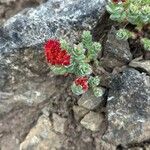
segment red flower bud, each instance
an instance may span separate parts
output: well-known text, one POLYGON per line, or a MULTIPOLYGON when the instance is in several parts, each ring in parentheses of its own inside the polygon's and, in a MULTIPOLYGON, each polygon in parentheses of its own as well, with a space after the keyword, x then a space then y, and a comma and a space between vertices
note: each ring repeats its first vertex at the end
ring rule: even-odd
POLYGON ((88 89, 88 78, 86 77, 80 77, 76 79, 75 82, 76 85, 81 85, 83 90, 86 92, 88 89))

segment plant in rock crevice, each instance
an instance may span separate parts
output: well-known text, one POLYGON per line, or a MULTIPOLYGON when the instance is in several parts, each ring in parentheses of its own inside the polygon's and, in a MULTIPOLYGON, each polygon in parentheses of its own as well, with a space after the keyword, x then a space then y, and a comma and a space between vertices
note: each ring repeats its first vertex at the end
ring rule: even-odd
POLYGON ((141 43, 142 43, 144 48, 146 51, 150 51, 150 39, 147 37, 143 37, 144 33, 143 35, 142 31, 144 27, 148 27, 147 30, 150 26, 150 0, 109 0, 107 5, 106 8, 109 13, 110 13, 110 17, 111 19, 120 23, 124 23, 126 26, 129 22, 130 23, 133 25, 135 25, 135 31, 137 32, 132 32, 124 28, 123 29, 119 29, 116 35, 117 38, 121 40, 126 40, 130 38, 136 39, 139 38, 141 43))
POLYGON ((100 80, 98 76, 94 76, 93 73, 91 63, 92 62, 98 63, 97 57, 99 52, 101 51, 101 44, 97 43, 98 42, 93 42, 91 33, 88 31, 84 31, 82 35, 82 42, 76 45, 70 46, 67 41, 63 39, 59 40, 49 40, 45 43, 44 47, 46 60, 49 65, 51 70, 57 75, 74 74, 76 77, 71 87, 72 92, 76 94, 76 95, 80 95, 84 93, 91 87, 96 97, 102 96, 102 90, 98 86, 100 82, 100 80))

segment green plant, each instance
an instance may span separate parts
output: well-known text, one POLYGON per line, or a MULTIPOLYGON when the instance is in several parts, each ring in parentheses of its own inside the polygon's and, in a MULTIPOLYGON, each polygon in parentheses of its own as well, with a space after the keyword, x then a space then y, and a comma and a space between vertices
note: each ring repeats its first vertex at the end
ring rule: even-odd
POLYGON ((94 93, 94 95, 98 97, 102 95, 102 90, 98 86, 100 82, 100 81, 99 77, 95 76, 93 76, 92 65, 91 67, 91 62, 93 62, 98 63, 97 58, 98 54, 101 50, 101 44, 97 43, 98 42, 93 42, 91 33, 88 31, 84 31, 82 35, 82 42, 76 45, 70 46, 66 40, 62 39, 60 41, 54 40, 50 40, 46 42, 44 46, 46 59, 51 69, 55 74, 59 75, 70 74, 74 74, 76 77, 71 87, 73 93, 77 94, 75 95, 80 95, 84 93, 88 90, 89 87, 91 87, 94 93))
POLYGON ((143 45, 145 50, 150 51, 150 39, 146 38, 148 37, 143 37, 142 30, 145 26, 149 27, 150 25, 150 0, 109 0, 107 5, 106 8, 109 13, 110 13, 110 17, 111 19, 120 23, 124 23, 126 25, 129 23, 135 25, 135 31, 137 32, 132 32, 124 28, 119 30, 118 31, 116 35, 118 39, 123 40, 127 40, 128 38, 132 38, 137 39, 135 38, 140 38, 140 40, 143 45))

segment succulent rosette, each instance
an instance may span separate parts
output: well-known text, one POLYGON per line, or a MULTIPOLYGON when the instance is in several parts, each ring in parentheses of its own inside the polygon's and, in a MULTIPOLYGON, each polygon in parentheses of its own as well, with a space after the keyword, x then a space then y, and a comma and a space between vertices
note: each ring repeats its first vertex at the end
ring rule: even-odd
POLYGON ((116 34, 117 39, 121 40, 125 40, 125 41, 133 35, 130 33, 131 32, 126 29, 119 29, 116 34))
MULTIPOLYGON (((77 76, 78 77, 73 83, 71 87, 73 93, 77 94, 75 95, 80 95, 84 93, 88 90, 89 87, 88 80, 92 73, 93 72, 92 67, 90 63, 92 61, 96 62, 96 61, 98 54, 101 50, 101 44, 97 43, 98 42, 93 42, 91 33, 88 31, 84 31, 82 37, 82 42, 76 45, 74 44, 69 45, 67 41, 63 39, 59 40, 61 41, 55 40, 49 40, 45 43, 44 47, 46 60, 54 74, 61 75, 69 74, 73 74, 77 76)), ((99 96, 99 93, 94 95, 99 96)), ((94 92, 97 93, 99 92, 94 92)))
POLYGON ((121 29, 117 32, 116 37, 121 40, 126 40, 129 38, 134 38, 132 39, 140 38, 141 41, 144 46, 145 51, 146 50, 149 50, 149 39, 147 37, 141 37, 145 34, 142 33, 142 29, 146 29, 144 28, 147 27, 149 28, 150 24, 150 0, 113 0, 109 0, 107 5, 106 6, 107 11, 110 13, 110 18, 113 20, 123 24, 125 28, 127 24, 131 24, 135 26, 135 29, 133 29, 133 32, 128 31, 127 29, 121 29), (142 39, 144 38, 144 40, 142 39))

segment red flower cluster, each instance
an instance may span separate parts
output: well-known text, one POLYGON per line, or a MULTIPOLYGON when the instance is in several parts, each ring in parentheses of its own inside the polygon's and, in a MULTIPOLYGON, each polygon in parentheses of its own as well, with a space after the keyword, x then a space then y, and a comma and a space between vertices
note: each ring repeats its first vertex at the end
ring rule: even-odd
POLYGON ((112 0, 113 3, 126 2, 126 0, 112 0))
POLYGON ((60 42, 56 40, 50 40, 46 42, 44 46, 46 59, 48 63, 50 63, 52 65, 59 65, 66 66, 70 65, 70 56, 67 52, 66 50, 62 50, 61 47, 60 42))
POLYGON ((76 79, 75 82, 76 85, 81 85, 83 90, 86 92, 88 89, 88 81, 87 83, 88 79, 87 77, 80 77, 76 79))

